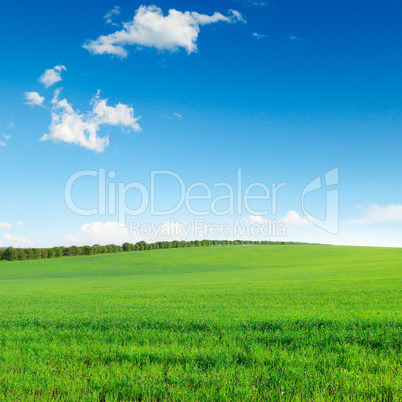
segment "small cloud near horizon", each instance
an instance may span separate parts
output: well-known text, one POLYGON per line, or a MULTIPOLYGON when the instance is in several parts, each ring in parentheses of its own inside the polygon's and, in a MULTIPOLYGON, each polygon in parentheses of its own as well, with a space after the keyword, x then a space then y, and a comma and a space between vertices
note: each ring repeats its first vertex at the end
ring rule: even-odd
POLYGON ((8 229, 12 228, 12 224, 7 222, 0 222, 0 229, 8 229))
POLYGON ((11 246, 17 246, 30 247, 34 246, 34 242, 31 240, 25 237, 21 236, 15 236, 8 233, 4 233, 3 235, 3 239, 7 241, 7 243, 11 246))
POLYGON ((286 226, 308 226, 313 224, 311 220, 301 217, 297 211, 291 210, 290 209, 284 217, 277 220, 270 219, 266 219, 261 216, 255 215, 251 215, 247 218, 243 218, 243 221, 248 221, 252 224, 268 224, 273 221, 277 221, 277 222, 285 225, 286 226))
POLYGON ((398 223, 402 222, 402 204, 394 204, 382 206, 375 204, 368 207, 359 206, 354 207, 358 208, 363 216, 361 218, 348 221, 347 223, 356 224, 386 223, 398 223))

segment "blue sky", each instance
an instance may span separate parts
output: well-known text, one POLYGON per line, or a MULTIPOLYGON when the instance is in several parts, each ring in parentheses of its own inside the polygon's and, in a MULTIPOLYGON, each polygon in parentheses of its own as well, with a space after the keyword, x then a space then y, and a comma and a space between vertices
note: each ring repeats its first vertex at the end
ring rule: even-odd
MULTIPOLYGON (((171 215, 155 216, 148 207, 139 217, 125 217, 126 228, 117 227, 118 214, 111 213, 82 216, 70 210, 65 201, 65 182, 76 172, 84 170, 115 172, 116 177, 107 181, 118 188, 118 183, 140 183, 149 190, 152 171, 171 171, 180 176, 187 188, 200 181, 213 189, 214 184, 225 182, 236 188, 238 168, 242 170, 242 192, 250 183, 261 182, 272 188, 273 183, 287 183, 278 193, 276 215, 272 210, 272 202, 267 202, 269 213, 261 217, 247 211, 219 216, 213 213, 210 201, 193 201, 196 210, 208 210, 204 224, 234 225, 234 221, 267 224, 271 218, 286 226, 286 240, 342 244, 400 246, 402 231, 402 197, 400 152, 402 143, 401 50, 402 28, 400 22, 402 3, 395 1, 228 1, 215 2, 160 1, 156 2, 33 2, 21 1, 5 4, 0 18, 3 58, 0 68, 0 161, 2 172, 0 207, 0 246, 45 246, 107 242, 137 241, 140 236, 129 237, 129 219, 138 219, 142 224, 191 225, 197 218, 184 206, 171 215), (304 211, 301 202, 303 190, 312 180, 338 168, 339 181, 332 189, 338 190, 339 204, 328 211, 327 220, 339 220, 338 230, 319 227, 309 220, 313 214, 324 220, 326 204, 325 187, 306 196, 304 211)), ((92 208, 97 202, 99 189, 96 178, 85 177, 77 181, 73 188, 73 199, 84 208, 92 208)), ((166 210, 177 203, 180 187, 173 177, 159 175, 156 204, 166 210)), ((134 210, 140 201, 138 191, 127 192, 127 206, 134 210)), ((254 201, 255 212, 266 210, 264 201, 254 201)), ((281 240, 281 236, 264 236, 269 240, 281 240)), ((253 188, 252 194, 262 194, 261 188, 253 188)), ((212 190, 212 199, 224 193, 212 190)), ((193 194, 204 194, 199 186, 193 194)))

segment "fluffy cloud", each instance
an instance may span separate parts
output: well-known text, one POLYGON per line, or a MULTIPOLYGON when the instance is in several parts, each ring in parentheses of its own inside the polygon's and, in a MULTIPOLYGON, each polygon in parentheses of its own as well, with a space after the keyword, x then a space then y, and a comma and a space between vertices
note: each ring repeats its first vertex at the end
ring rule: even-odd
POLYGON ((66 71, 66 67, 63 65, 59 65, 57 66, 56 66, 52 69, 48 69, 40 76, 39 81, 48 88, 49 87, 60 81, 62 81, 61 74, 62 71, 66 71))
MULTIPOLYGON (((282 224, 286 226, 303 226, 312 225, 312 222, 308 219, 302 218, 299 213, 293 210, 287 212, 286 216, 278 220, 277 222, 282 224)), ((248 221, 252 224, 267 224, 276 221, 271 219, 266 219, 261 216, 250 215, 249 217, 243 219, 244 221, 248 221)))
POLYGON ((0 229, 8 229, 12 228, 12 225, 10 223, 6 222, 0 222, 0 229))
POLYGON ((6 146, 7 144, 2 141, 0 141, 0 146, 6 146))
POLYGON ((250 224, 266 224, 270 222, 270 220, 269 219, 265 219, 261 216, 251 215, 248 217, 243 219, 244 222, 250 222, 250 224))
POLYGON ((281 219, 280 218, 280 222, 284 224, 286 226, 306 226, 314 224, 308 219, 302 218, 299 214, 299 213, 293 210, 291 210, 287 212, 286 216, 281 219))
POLYGON ((201 25, 216 23, 220 21, 231 23, 243 20, 241 13, 231 9, 228 17, 216 12, 211 16, 194 12, 181 12, 174 9, 169 10, 168 16, 164 16, 162 10, 156 6, 152 5, 150 6, 142 6, 138 8, 132 21, 123 24, 123 29, 111 34, 101 36, 95 40, 87 42, 82 46, 93 54, 109 54, 123 58, 127 57, 128 53, 126 46, 134 45, 148 47, 153 47, 159 50, 176 51, 180 48, 184 48, 189 54, 197 50, 196 44, 201 25))
POLYGON ((3 135, 3 137, 7 140, 9 140, 11 137, 11 135, 3 135))
POLYGON ((111 24, 116 25, 113 21, 114 17, 118 16, 121 12, 120 7, 118 6, 114 6, 103 18, 105 19, 105 23, 107 24, 111 24))
POLYGON ((18 221, 16 224, 17 226, 22 227, 24 226, 24 223, 22 221, 18 221))
POLYGON ((41 106, 43 103, 45 99, 45 98, 41 96, 36 92, 25 92, 26 105, 27 104, 33 106, 41 106))
POLYGON ((168 222, 148 224, 144 223, 134 227, 130 234, 126 227, 119 227, 118 222, 107 222, 103 223, 98 221, 81 225, 80 229, 74 233, 70 233, 65 236, 67 241, 72 244, 79 245, 92 245, 97 243, 102 245, 111 244, 116 244, 120 245, 126 242, 134 243, 143 240, 149 243, 157 241, 188 240, 193 227, 177 221, 172 220, 168 222))
POLYGON ((8 233, 3 233, 3 238, 9 246, 14 246, 31 247, 35 244, 34 243, 33 241, 25 237, 21 236, 14 236, 8 233))
POLYGON ((108 244, 116 244, 120 245, 127 241, 134 241, 130 237, 127 228, 123 228, 119 227, 118 222, 94 222, 81 225, 80 230, 75 233, 70 233, 65 236, 68 241, 76 245, 88 245, 99 244, 103 245, 108 244))
POLYGON ((126 127, 135 131, 141 131, 138 121, 139 117, 135 119, 133 108, 123 104, 119 103, 115 107, 107 106, 107 100, 99 98, 99 92, 91 102, 93 109, 90 113, 81 114, 73 109, 66 99, 59 100, 59 95, 60 91, 57 90, 52 101, 52 121, 49 128, 50 132, 42 137, 40 141, 50 140, 56 142, 64 142, 78 145, 97 152, 103 152, 109 144, 109 137, 98 137, 98 131, 102 125, 109 125, 126 127))
POLYGON ((367 224, 372 223, 395 223, 402 222, 402 204, 395 204, 393 205, 384 206, 374 205, 362 209, 363 218, 355 220, 350 221, 349 223, 367 224))

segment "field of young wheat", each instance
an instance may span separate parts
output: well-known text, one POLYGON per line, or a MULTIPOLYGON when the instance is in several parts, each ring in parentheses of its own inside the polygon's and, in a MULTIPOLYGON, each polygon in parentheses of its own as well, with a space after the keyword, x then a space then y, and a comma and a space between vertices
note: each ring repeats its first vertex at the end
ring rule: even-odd
POLYGON ((40 401, 57 400, 77 401, 152 400, 354 400, 358 399, 402 400, 402 249, 307 245, 297 246, 270 246, 200 247, 28 261, 0 262, 0 400, 40 401))

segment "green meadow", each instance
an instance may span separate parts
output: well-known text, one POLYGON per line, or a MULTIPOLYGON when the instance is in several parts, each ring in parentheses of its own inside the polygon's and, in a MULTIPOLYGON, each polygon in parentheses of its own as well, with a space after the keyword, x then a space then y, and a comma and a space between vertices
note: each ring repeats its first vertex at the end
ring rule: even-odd
POLYGON ((208 400, 212 401, 239 400, 370 400, 397 401, 402 399, 402 249, 303 245, 199 247, 0 263, 0 400, 27 401, 208 400))

